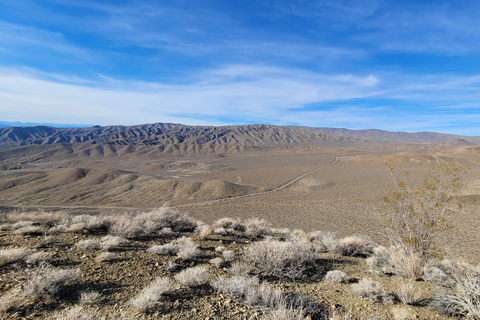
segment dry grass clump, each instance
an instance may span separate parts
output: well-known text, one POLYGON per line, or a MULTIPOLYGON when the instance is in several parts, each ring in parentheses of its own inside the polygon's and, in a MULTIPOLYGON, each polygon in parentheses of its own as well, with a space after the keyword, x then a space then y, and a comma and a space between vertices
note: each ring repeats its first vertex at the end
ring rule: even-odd
POLYGON ((123 237, 119 236, 116 236, 108 235, 100 239, 101 243, 101 248, 108 251, 110 250, 117 249, 126 245, 130 242, 130 241, 123 237))
POLYGON ((4 249, 0 250, 0 267, 5 265, 8 264, 24 260, 26 257, 34 253, 34 250, 29 249, 25 248, 15 248, 11 249, 4 249))
POLYGON ((381 302, 389 304, 388 297, 385 293, 384 287, 378 282, 374 281, 369 278, 364 278, 354 285, 353 283, 351 287, 353 293, 364 298, 366 298, 376 302, 381 302))
POLYGON ((42 264, 27 273, 24 283, 22 283, 22 295, 27 298, 31 298, 36 299, 43 295, 52 296, 62 290, 67 286, 72 284, 78 281, 82 275, 79 269, 57 269, 48 264, 42 264))
POLYGON ((166 271, 174 271, 178 266, 178 264, 173 261, 168 261, 163 265, 163 269, 166 271))
POLYGON ((478 269, 469 264, 456 261, 450 261, 449 272, 452 283, 448 288, 437 291, 430 304, 433 309, 448 315, 458 317, 462 316, 474 319, 480 319, 480 273, 478 269))
POLYGON ((413 320, 417 319, 417 317, 410 309, 403 307, 397 307, 399 308, 394 308, 389 312, 391 313, 394 320, 413 320))
POLYGON ((92 291, 88 290, 90 291, 84 291, 80 293, 80 296, 79 303, 83 305, 93 305, 99 303, 102 298, 102 294, 96 291, 92 291))
POLYGON ((305 316, 305 312, 301 309, 297 309, 290 306, 284 305, 280 306, 274 310, 272 310, 268 313, 261 319, 266 320, 273 320, 271 319, 280 320, 302 320, 306 319, 305 316))
POLYGON ((173 291, 178 289, 178 286, 170 279, 166 277, 159 277, 153 281, 146 287, 134 298, 129 301, 129 305, 135 309, 139 312, 145 313, 154 308, 164 295, 171 293, 173 291))
POLYGON ((97 250, 101 248, 101 242, 95 239, 89 239, 85 240, 82 240, 76 243, 75 246, 77 249, 84 250, 97 250))
POLYGON ((100 254, 94 259, 98 262, 112 261, 116 259, 116 257, 115 253, 109 252, 104 252, 100 254))
POLYGON ((19 212, 15 211, 6 214, 5 220, 12 223, 29 221, 30 222, 50 227, 55 225, 62 221, 67 215, 64 211, 51 212, 39 211, 19 212))
POLYGON ((253 266, 259 274, 285 278, 297 279, 303 277, 305 270, 313 264, 316 258, 315 251, 308 242, 296 242, 286 241, 284 242, 268 238, 262 241, 255 242, 246 248, 245 253, 245 260, 253 266))
POLYGON ((140 214, 133 217, 129 215, 120 216, 115 218, 111 227, 110 228, 110 232, 115 235, 123 236, 127 238, 133 238, 142 235, 152 236, 165 234, 164 233, 163 229, 168 228, 175 232, 193 232, 197 227, 197 223, 191 218, 185 214, 181 214, 176 210, 167 207, 163 207, 153 211, 140 214))
POLYGON ((264 236, 269 235, 272 233, 271 224, 262 219, 251 218, 251 219, 246 220, 245 227, 245 234, 248 238, 253 239, 257 239, 260 237, 264 236))
POLYGON ((416 305, 425 299, 425 295, 423 290, 417 286, 415 282, 410 281, 408 282, 403 282, 399 284, 396 293, 397 296, 402 303, 409 305, 416 305))
POLYGON ((107 320, 128 319, 132 319, 123 314, 115 312, 105 312, 105 311, 90 307, 86 307, 81 305, 77 305, 60 311, 55 312, 52 316, 47 319, 52 320, 73 320, 71 319, 80 320, 107 320))
POLYGON ((210 272, 208 268, 204 266, 197 266, 182 270, 182 271, 175 275, 175 280, 180 284, 184 286, 193 287, 200 286, 206 283, 210 275, 210 272))
POLYGON ((67 215, 57 224, 48 230, 49 233, 62 233, 66 232, 71 233, 94 232, 106 232, 111 225, 111 221, 110 217, 105 217, 90 215, 82 214, 84 215, 67 215))
POLYGON ((425 256, 418 253, 412 251, 412 252, 408 254, 403 250, 397 247, 393 247, 389 250, 390 252, 390 263, 396 274, 400 275, 413 280, 420 279, 423 273, 423 270, 426 264, 425 256))
POLYGON ((331 270, 333 271, 328 271, 326 275, 325 276, 325 280, 329 282, 344 283, 348 283, 349 281, 349 280, 345 273, 339 270, 331 270))

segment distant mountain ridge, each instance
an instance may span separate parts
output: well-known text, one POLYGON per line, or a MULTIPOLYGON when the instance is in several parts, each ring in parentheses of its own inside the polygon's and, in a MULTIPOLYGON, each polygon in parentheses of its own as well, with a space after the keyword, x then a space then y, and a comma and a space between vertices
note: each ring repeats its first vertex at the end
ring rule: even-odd
POLYGON ((318 128, 291 126, 278 126, 261 124, 232 126, 191 126, 179 124, 156 123, 132 126, 97 126, 86 128, 57 128, 46 126, 20 127, 8 127, 0 128, 0 145, 44 145, 85 143, 113 145, 135 145, 174 146, 192 150, 210 148, 214 151, 221 147, 243 147, 250 148, 312 146, 337 146, 350 147, 387 144, 452 143, 465 141, 461 143, 480 143, 480 137, 464 136, 427 132, 408 133, 404 132, 392 132, 374 129, 368 130, 354 130, 335 128, 318 128))

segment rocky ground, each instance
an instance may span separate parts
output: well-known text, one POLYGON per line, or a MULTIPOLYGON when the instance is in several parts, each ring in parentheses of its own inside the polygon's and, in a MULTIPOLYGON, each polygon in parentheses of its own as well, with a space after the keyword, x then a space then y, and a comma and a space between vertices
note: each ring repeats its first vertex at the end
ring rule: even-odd
MULTIPOLYGON (((168 219, 157 217, 166 213, 145 216, 141 219, 130 216, 101 217, 89 216, 67 216, 63 213, 3 213, 0 235, 0 310, 2 319, 64 319, 68 318, 89 319, 310 319, 451 319, 427 307, 434 291, 442 287, 420 279, 411 283, 422 295, 412 306, 402 303, 397 296, 402 283, 409 283, 404 277, 371 269, 366 262, 366 257, 372 254, 373 243, 362 237, 356 239, 357 250, 352 253, 332 248, 331 242, 340 247, 351 240, 336 238, 329 234, 307 234, 298 230, 271 230, 268 224, 259 220, 244 222, 225 220, 209 226, 196 222, 180 214, 164 208, 170 215, 168 219), (300 275, 288 277, 263 271, 247 256, 254 243, 265 241, 268 236, 280 243, 292 244, 314 256, 302 268, 300 275), (255 285, 256 293, 264 297, 266 292, 277 292, 285 303, 269 302, 264 298, 248 299, 249 294, 238 294, 238 288, 221 289, 219 279, 229 280, 241 275, 239 288, 249 279, 256 279, 265 286, 255 285), (143 309, 131 301, 142 296, 142 291, 158 277, 169 283, 169 290, 163 291, 149 307, 143 309), (363 297, 355 294, 353 288, 364 278, 369 278, 384 286, 380 295, 363 297), (57 281, 51 289, 42 287, 49 277, 41 278, 43 270, 50 274, 60 270, 67 270, 76 275, 68 281, 57 281), (345 273, 344 283, 326 280, 327 272, 337 270, 345 273), (205 267, 189 276, 193 284, 179 278, 179 273, 193 267, 205 267), (154 253, 150 248, 164 245, 154 253), (31 282, 36 275, 41 283, 31 282), (193 253, 184 253, 194 246, 193 253), (90 300, 85 293, 90 292, 90 300)), ((156 293, 150 290, 147 294, 151 299, 156 293)), ((269 253, 263 252, 266 260, 269 253)))

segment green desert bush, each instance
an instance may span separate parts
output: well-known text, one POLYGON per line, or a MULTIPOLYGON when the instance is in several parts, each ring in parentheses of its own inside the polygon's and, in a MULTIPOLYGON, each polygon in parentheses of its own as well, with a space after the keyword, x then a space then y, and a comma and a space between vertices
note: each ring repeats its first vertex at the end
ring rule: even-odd
MULTIPOLYGON (((412 264, 423 264, 420 269, 426 264, 428 260, 438 254, 438 249, 435 244, 435 240, 439 234, 447 228, 447 218, 452 212, 450 205, 452 197, 460 187, 460 175, 464 170, 453 165, 452 161, 447 161, 431 169, 425 177, 422 187, 417 189, 410 187, 407 180, 408 172, 397 173, 390 164, 389 167, 393 180, 396 189, 383 197, 383 205, 377 212, 387 237, 391 242, 392 246, 401 252, 400 257, 404 260, 413 260, 412 264)), ((419 272, 415 271, 409 276, 417 276, 419 272)))

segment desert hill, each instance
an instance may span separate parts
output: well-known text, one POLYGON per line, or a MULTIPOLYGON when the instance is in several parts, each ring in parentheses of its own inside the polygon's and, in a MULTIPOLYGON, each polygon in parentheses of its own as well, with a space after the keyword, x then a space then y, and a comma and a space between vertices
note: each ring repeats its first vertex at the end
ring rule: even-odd
POLYGON ((0 145, 36 145, 71 144, 89 142, 95 144, 122 145, 153 145, 162 147, 161 152, 170 152, 176 149, 186 152, 206 152, 231 151, 232 147, 243 148, 253 148, 291 146, 332 146, 353 147, 373 145, 403 143, 444 143, 462 140, 466 143, 480 143, 480 137, 468 137, 428 132, 409 133, 403 132, 391 132, 379 130, 355 130, 328 128, 317 128, 290 126, 256 125, 226 126, 190 126, 178 124, 169 124, 157 123, 133 126, 114 126, 83 128, 56 128, 44 126, 28 127, 12 127, 0 128, 0 145))

